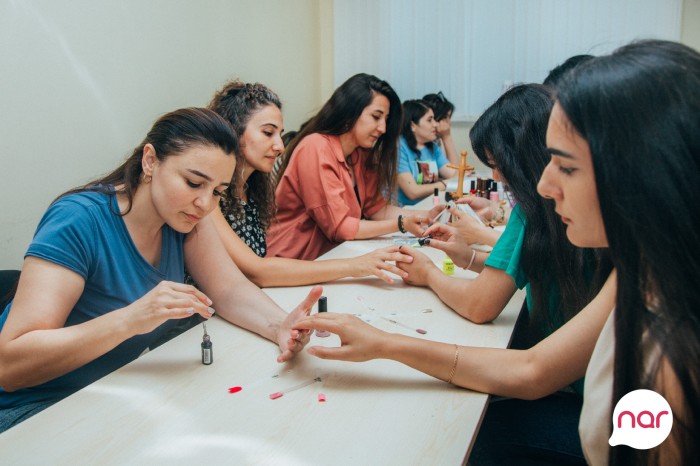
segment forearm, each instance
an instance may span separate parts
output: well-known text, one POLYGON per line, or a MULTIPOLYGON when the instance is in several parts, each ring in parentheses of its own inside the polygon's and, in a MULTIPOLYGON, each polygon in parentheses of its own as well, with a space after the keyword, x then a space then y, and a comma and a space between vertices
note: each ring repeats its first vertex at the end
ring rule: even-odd
POLYGON ((0 368, 0 385, 6 391, 11 391, 40 384, 61 376, 79 368, 105 354, 135 334, 126 321, 122 317, 122 312, 116 310, 81 324, 55 329, 32 330, 9 341, 3 341, 0 368))
POLYGON ((276 342, 276 330, 288 314, 278 306, 259 288, 245 277, 227 253, 212 222, 205 218, 187 237, 185 243, 186 266, 195 281, 201 289, 213 302, 212 306, 220 316, 235 324, 276 342))
POLYGON ((497 318, 515 292, 514 284, 500 282, 509 279, 496 276, 488 278, 480 276, 473 280, 460 279, 446 276, 438 268, 432 268, 427 275, 427 284, 441 300, 461 316, 475 323, 480 324, 490 322, 497 318))
POLYGON ((287 317, 287 313, 282 309, 266 294, 251 282, 244 280, 234 285, 223 287, 214 291, 203 290, 213 301, 212 305, 219 316, 234 324, 257 334, 277 344, 277 332, 283 320, 287 317))
POLYGON ((470 266, 468 263, 468 267, 464 266, 469 270, 478 273, 482 272, 484 269, 486 260, 488 259, 490 253, 477 250, 473 261, 470 266))
POLYGON ((349 274, 349 266, 340 261, 335 261, 330 264, 322 264, 318 262, 277 257, 259 257, 244 243, 237 238, 233 232, 229 231, 230 241, 225 245, 229 254, 239 268, 247 278, 260 288, 286 286, 296 286, 320 283, 341 278, 349 274))
POLYGON ((442 181, 438 181, 433 183, 423 184, 418 184, 414 181, 401 183, 401 189, 406 197, 412 200, 421 199, 433 194, 435 189, 439 191, 444 191, 446 188, 446 184, 442 181))
POLYGON ((382 219, 360 220, 358 231, 354 239, 366 239, 393 233, 398 231, 398 213, 394 218, 382 219))
POLYGON ((485 393, 528 399, 537 398, 544 395, 534 382, 537 371, 533 369, 533 361, 530 354, 526 351, 459 346, 459 354, 456 358, 456 345, 429 341, 390 333, 383 346, 380 357, 397 361, 441 380, 447 381, 452 373, 452 383, 458 386, 485 393))
POLYGON ((351 260, 339 259, 316 261, 311 261, 272 257, 262 259, 264 266, 250 274, 246 273, 249 279, 261 288, 272 287, 297 286, 307 285, 327 282, 350 276, 355 272, 351 260))
POLYGON ((453 137, 452 137, 451 133, 442 136, 441 138, 446 155, 450 163, 458 166, 460 162, 460 158, 455 145, 453 137))
POLYGON ((427 277, 427 285, 444 303, 464 318, 479 324, 492 321, 501 312, 484 312, 488 311, 482 307, 478 306, 480 294, 479 289, 473 286, 471 281, 446 276, 439 269, 435 268, 428 272, 427 277))
POLYGON ((496 230, 492 228, 483 228, 478 232, 478 236, 477 241, 481 244, 490 246, 494 246, 500 237, 503 231, 496 230))

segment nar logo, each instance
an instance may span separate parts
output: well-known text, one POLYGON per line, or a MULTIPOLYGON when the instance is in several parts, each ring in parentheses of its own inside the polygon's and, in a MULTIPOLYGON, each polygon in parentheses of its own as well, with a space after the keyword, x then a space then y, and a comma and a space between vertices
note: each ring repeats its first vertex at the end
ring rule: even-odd
POLYGON ((641 389, 630 392, 620 399, 614 410, 612 419, 613 431, 608 443, 612 446, 623 444, 636 449, 647 449, 655 447, 662 443, 669 436, 673 422, 673 416, 670 406, 664 397, 654 391, 641 389))

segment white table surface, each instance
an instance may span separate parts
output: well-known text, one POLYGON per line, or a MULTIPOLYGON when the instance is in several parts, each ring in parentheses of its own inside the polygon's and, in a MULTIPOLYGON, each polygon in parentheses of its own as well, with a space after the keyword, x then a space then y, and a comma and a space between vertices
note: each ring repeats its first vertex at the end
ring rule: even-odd
MULTIPOLYGON (((0 435, 0 463, 9 465, 30 464, 161 464, 388 465, 423 464, 457 465, 465 462, 489 397, 450 385, 390 360, 378 360, 360 363, 321 360, 304 353, 288 364, 277 364, 278 349, 274 344, 215 316, 206 324, 213 343, 214 362, 210 366, 201 364, 202 325, 194 328, 0 435), (319 376, 323 380, 272 400, 269 395, 319 376), (240 385, 244 390, 231 395, 227 388, 240 385), (323 403, 317 400, 321 391, 328 399, 323 403)), ((380 329, 426 339, 477 346, 507 347, 525 292, 518 291, 500 317, 492 324, 474 325, 448 308, 427 288, 407 286, 398 278, 393 286, 374 278, 340 280, 323 286, 330 312, 358 313, 380 329), (428 331, 425 336, 386 321, 380 315, 428 331)), ((393 243, 393 238, 346 242, 323 257, 346 257, 359 254, 393 243)), ((300 302, 311 286, 265 289, 287 311, 300 302)), ((338 337, 319 338, 313 335, 310 345, 339 345, 338 337)), ((433 249, 422 249, 440 264, 445 254, 433 249)), ((457 269, 456 276, 475 277, 473 273, 457 269)))

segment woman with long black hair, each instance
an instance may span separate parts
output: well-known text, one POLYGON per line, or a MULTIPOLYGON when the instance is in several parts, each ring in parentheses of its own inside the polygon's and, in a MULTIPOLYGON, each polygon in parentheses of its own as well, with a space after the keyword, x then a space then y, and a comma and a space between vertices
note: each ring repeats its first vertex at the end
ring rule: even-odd
MULTIPOLYGON (((700 203, 697 186, 700 175, 700 54, 686 46, 668 41, 643 41, 622 47, 611 54, 595 58, 573 70, 559 86, 547 133, 547 145, 551 158, 537 187, 541 195, 554 201, 571 243, 586 248, 608 247, 614 268, 599 294, 571 320, 532 348, 524 351, 452 345, 381 332, 351 315, 329 314, 302 319, 295 328, 328 330, 341 336, 342 348, 310 347, 309 352, 322 358, 360 361, 377 358, 393 359, 451 383, 486 393, 528 399, 540 398, 585 375, 584 403, 579 430, 586 459, 591 465, 675 465, 696 463, 700 453, 697 437, 700 433, 700 297, 697 282, 700 275, 700 231, 695 227, 700 221, 700 203), (665 397, 673 411, 673 428, 665 441, 651 449, 635 449, 625 446, 609 447, 613 408, 624 395, 636 389, 653 390, 665 397)), ((501 464, 522 464, 531 450, 503 451, 501 464)))
POLYGON ((429 211, 407 210, 390 204, 396 188, 398 139, 402 117, 401 102, 392 87, 386 82, 374 76, 361 73, 351 77, 338 87, 316 115, 306 123, 286 149, 276 190, 277 212, 268 234, 268 254, 274 256, 313 260, 344 241, 371 238, 399 231, 422 235, 425 224, 444 208, 438 205, 429 211))

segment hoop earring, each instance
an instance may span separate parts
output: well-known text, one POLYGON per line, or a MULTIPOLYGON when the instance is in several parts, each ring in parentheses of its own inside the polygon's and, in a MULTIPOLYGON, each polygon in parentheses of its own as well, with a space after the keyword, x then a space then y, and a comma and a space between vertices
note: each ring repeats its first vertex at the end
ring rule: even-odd
POLYGON ((145 184, 149 184, 151 182, 152 178, 152 176, 150 175, 144 175, 143 181, 145 184))

